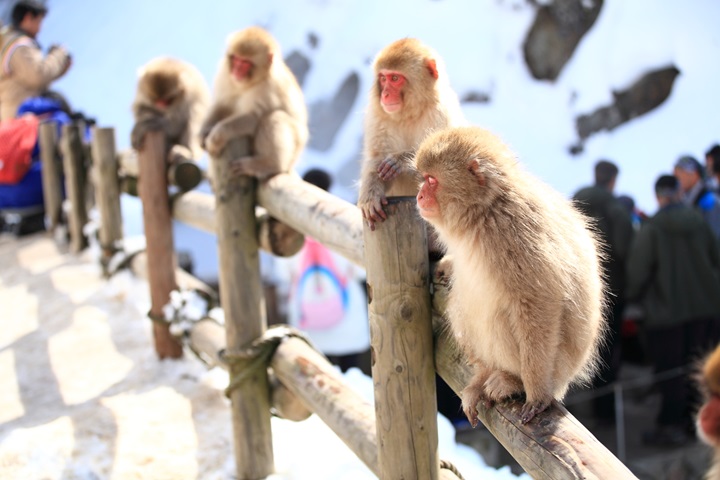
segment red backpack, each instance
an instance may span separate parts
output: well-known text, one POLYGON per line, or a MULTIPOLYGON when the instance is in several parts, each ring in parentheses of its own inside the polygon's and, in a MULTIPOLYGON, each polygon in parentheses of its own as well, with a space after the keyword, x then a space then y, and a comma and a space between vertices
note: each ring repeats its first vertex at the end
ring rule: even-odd
POLYGON ((10 119, 0 122, 0 184, 13 185, 21 181, 30 168, 32 159, 32 152, 37 140, 39 120, 35 115, 24 115, 19 118, 10 119))

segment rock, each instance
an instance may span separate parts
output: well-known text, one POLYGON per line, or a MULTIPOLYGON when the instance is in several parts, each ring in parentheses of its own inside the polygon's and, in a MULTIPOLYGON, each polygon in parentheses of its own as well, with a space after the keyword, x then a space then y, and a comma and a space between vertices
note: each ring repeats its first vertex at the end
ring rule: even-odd
POLYGON ((345 121, 358 95, 359 87, 359 75, 355 72, 351 72, 345 79, 332 99, 318 101, 310 106, 310 116, 309 125, 310 133, 309 148, 324 152, 329 150, 332 146, 337 133, 345 121))
POLYGON ((567 62, 571 57, 580 41, 594 23, 603 5, 603 0, 555 0, 539 7, 534 21, 523 43, 523 49, 525 60, 533 77, 540 80, 555 80, 567 62))

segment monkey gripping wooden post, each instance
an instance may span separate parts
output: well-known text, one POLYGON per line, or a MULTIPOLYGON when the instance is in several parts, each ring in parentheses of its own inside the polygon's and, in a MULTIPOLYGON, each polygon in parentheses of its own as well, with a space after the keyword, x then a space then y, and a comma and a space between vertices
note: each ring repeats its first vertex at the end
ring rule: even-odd
POLYGON ((74 253, 78 253, 87 246, 87 240, 82 231, 88 219, 85 200, 84 171, 84 148, 81 140, 78 126, 73 124, 65 124, 62 129, 61 148, 62 149, 66 191, 70 206, 68 218, 70 237, 70 250, 74 253))
POLYGON ((438 457, 437 410, 429 280, 429 266, 426 228, 417 211, 414 197, 390 197, 386 209, 388 218, 373 231, 364 225, 364 256, 367 273, 373 378, 375 397, 376 423, 380 479, 438 479, 440 474, 438 457))
POLYGON ((52 233, 61 222, 62 197, 61 178, 61 167, 58 156, 57 135, 57 123, 53 121, 48 121, 40 124, 39 133, 40 154, 42 165, 42 179, 46 229, 52 233))
MULTIPOLYGON (((255 210, 256 179, 245 176, 231 176, 228 171, 230 160, 247 154, 249 147, 246 137, 230 141, 219 158, 212 158, 212 165, 215 181, 216 212, 219 270, 220 301, 225 314, 226 342, 227 357, 231 358, 263 335, 266 329, 265 307, 260 272, 255 210)), ((233 361, 229 368, 231 380, 244 375, 243 381, 235 388, 230 389, 237 478, 244 480, 263 479, 274 472, 274 463, 270 419, 270 392, 266 365, 246 372, 247 363, 233 361)))
POLYGON ((151 303, 149 315, 151 319, 158 320, 153 322, 153 333, 156 352, 159 358, 178 358, 182 356, 182 346, 171 336, 168 323, 160 321, 163 317, 163 307, 170 301, 170 293, 176 289, 174 246, 165 164, 166 152, 165 138, 163 131, 149 131, 145 137, 143 145, 138 153, 140 166, 138 187, 143 208, 143 219, 145 235, 151 303))
POLYGON ((94 182, 97 187, 95 191, 96 202, 100 213, 101 222, 99 232, 99 237, 101 249, 101 263, 105 275, 109 275, 107 269, 110 260, 118 249, 123 237, 118 170, 118 161, 116 155, 114 133, 114 128, 95 128, 93 132, 92 145, 92 155, 94 159, 94 182))

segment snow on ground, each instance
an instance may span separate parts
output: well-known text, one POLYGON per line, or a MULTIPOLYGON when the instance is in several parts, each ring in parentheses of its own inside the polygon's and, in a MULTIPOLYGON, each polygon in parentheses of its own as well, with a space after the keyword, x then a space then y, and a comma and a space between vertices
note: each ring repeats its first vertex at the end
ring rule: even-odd
MULTIPOLYGON (((223 392, 228 376, 222 369, 209 370, 191 354, 178 361, 158 361, 153 351, 149 321, 144 317, 149 308, 148 285, 125 271, 105 281, 91 249, 78 256, 60 253, 52 240, 43 234, 18 239, 0 234, 0 302, 3 306, 0 333, 0 479, 232 479, 236 468, 233 457, 229 403, 223 392)), ((356 480, 376 478, 317 416, 299 423, 272 418, 276 473, 270 480, 356 480)), ((439 415, 440 458, 453 462, 468 479, 517 479, 507 468, 498 470, 488 467, 471 447, 456 444, 450 421, 439 415)), ((371 379, 353 369, 344 378, 370 403, 373 396, 371 379)))

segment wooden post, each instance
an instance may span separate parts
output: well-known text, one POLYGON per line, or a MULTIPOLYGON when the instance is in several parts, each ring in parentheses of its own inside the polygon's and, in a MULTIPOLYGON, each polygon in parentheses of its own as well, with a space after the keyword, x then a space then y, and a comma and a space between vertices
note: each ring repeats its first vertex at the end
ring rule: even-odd
POLYGON ((84 149, 77 126, 72 124, 63 125, 61 143, 63 155, 63 163, 65 175, 65 184, 66 192, 70 205, 68 220, 71 241, 70 246, 71 253, 80 253, 87 245, 87 241, 82 230, 87 222, 87 214, 83 184, 84 170, 84 149))
POLYGON ((437 413, 430 298, 428 249, 425 226, 416 209, 414 197, 393 197, 385 208, 389 218, 373 232, 365 224, 364 235, 371 336, 372 372, 375 395, 376 422, 380 479, 439 479, 438 445, 436 417, 437 413))
POLYGON ((104 274, 108 275, 107 269, 109 261, 116 252, 123 237, 118 170, 118 165, 115 148, 114 129, 110 128, 95 128, 93 133, 92 146, 92 155, 94 159, 93 169, 97 188, 95 188, 96 201, 100 214, 100 224, 99 237, 101 249, 101 263, 104 274))
POLYGON ((51 121, 41 123, 39 129, 40 154, 42 163, 42 179, 45 214, 45 224, 48 231, 54 233, 55 229, 61 222, 62 197, 61 170, 61 166, 58 159, 57 136, 57 126, 56 122, 51 121))
MULTIPOLYGON (((145 233, 151 303, 150 316, 156 319, 163 318, 163 306, 169 302, 171 291, 176 289, 174 247, 165 162, 165 137, 162 131, 150 131, 145 137, 144 144, 139 153, 140 174, 139 179, 139 190, 143 208, 143 220, 145 233)), ((155 321, 152 325, 156 352, 159 358, 178 358, 182 356, 182 347, 172 336, 166 323, 155 321)))
MULTIPOLYGON (((228 172, 229 160, 248 154, 248 141, 244 138, 231 141, 220 156, 211 160, 215 181, 217 233, 219 263, 221 267, 219 273, 220 301, 224 311, 228 353, 232 354, 262 336, 266 328, 265 312, 259 266, 259 257, 255 218, 255 179, 244 176, 231 177, 228 172)), ((248 378, 230 394, 232 412, 237 478, 243 480, 252 480, 264 478, 274 472, 274 463, 271 433, 269 387, 266 367, 251 372, 248 378)), ((241 370, 241 366, 231 365, 230 375, 233 379, 241 370)))

